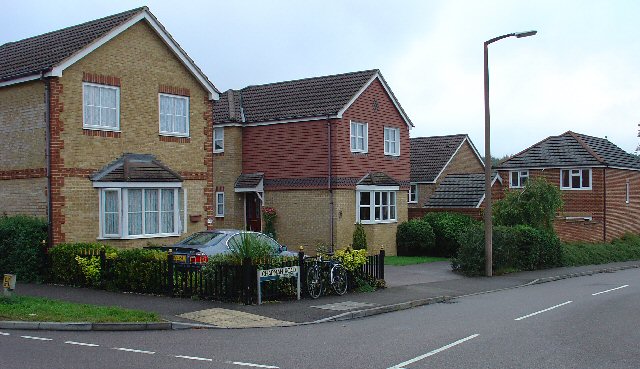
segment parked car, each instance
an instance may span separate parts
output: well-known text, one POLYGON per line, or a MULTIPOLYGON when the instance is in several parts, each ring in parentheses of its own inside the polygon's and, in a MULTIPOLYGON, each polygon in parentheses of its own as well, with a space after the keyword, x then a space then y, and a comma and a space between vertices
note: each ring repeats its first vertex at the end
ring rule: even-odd
POLYGON ((243 238, 249 235, 253 235, 271 247, 274 256, 297 256, 297 254, 292 252, 287 251, 286 246, 282 245, 264 233, 258 232, 245 231, 234 229, 219 229, 197 232, 193 234, 173 245, 158 248, 167 251, 171 249, 173 253, 173 261, 179 264, 194 265, 201 265, 208 262, 209 256, 213 255, 230 253, 232 248, 236 245, 240 245, 243 238))

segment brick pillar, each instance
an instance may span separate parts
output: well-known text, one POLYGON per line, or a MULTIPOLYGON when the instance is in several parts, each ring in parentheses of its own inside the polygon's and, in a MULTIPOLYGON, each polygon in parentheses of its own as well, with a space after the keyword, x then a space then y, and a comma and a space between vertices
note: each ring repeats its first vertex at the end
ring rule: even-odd
POLYGON ((204 192, 206 202, 204 205, 204 210, 206 214, 206 223, 207 229, 213 229, 213 223, 209 223, 209 220, 214 218, 214 204, 213 157, 213 103, 206 95, 204 99, 205 108, 204 117, 206 124, 204 131, 206 139, 203 147, 205 152, 204 163, 206 167, 206 186, 204 192))
POLYGON ((62 230, 62 226, 65 222, 65 217, 63 209, 65 204, 65 199, 61 192, 64 185, 64 178, 63 174, 64 162, 61 153, 64 147, 64 143, 61 137, 64 126, 63 122, 60 116, 64 108, 61 98, 63 91, 63 86, 60 82, 58 77, 50 79, 49 105, 50 117, 50 163, 51 187, 49 190, 49 198, 52 204, 51 208, 52 214, 51 218, 52 224, 52 246, 65 242, 65 235, 62 230))

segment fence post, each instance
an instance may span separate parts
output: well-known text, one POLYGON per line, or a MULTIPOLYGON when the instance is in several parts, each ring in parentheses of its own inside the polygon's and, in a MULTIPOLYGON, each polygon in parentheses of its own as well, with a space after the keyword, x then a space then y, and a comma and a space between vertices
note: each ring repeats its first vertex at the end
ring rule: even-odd
POLYGON ((384 246, 382 246, 380 250, 380 252, 378 260, 378 278, 384 280, 384 263, 385 253, 384 246))
POLYGON ((174 295, 174 268, 172 248, 168 250, 167 257, 167 292, 169 296, 173 297, 174 295))
POLYGON ((298 257, 298 261, 300 277, 301 280, 304 281, 303 277, 306 275, 305 272, 305 265, 304 258, 305 254, 303 245, 299 247, 298 257))
POLYGON ((242 263, 243 269, 242 267, 243 273, 243 301, 245 305, 251 305, 251 284, 255 281, 251 274, 252 268, 251 258, 244 258, 242 263))

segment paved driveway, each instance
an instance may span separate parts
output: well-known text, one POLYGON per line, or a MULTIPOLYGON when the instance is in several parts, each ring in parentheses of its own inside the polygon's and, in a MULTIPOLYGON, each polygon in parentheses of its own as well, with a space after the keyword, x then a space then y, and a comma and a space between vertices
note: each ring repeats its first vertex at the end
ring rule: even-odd
POLYGON ((427 283, 445 281, 466 278, 463 276, 452 272, 450 262, 446 261, 429 263, 403 266, 397 266, 385 265, 385 278, 387 287, 393 287, 404 286, 427 283))

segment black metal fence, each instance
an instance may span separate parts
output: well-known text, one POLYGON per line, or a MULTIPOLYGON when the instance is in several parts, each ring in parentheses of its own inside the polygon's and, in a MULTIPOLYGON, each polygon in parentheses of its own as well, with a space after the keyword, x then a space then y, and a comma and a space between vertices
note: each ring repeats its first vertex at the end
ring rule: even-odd
MULTIPOLYGON (((286 267, 299 266, 302 296, 306 296, 306 265, 309 261, 303 252, 299 252, 297 258, 282 258, 259 260, 244 259, 241 264, 219 263, 209 263, 204 266, 175 263, 172 253, 166 253, 166 259, 132 260, 125 260, 117 257, 109 259, 104 249, 81 252, 78 257, 98 257, 100 264, 99 281, 88 281, 81 276, 73 279, 79 285, 91 285, 114 290, 155 294, 182 297, 194 297, 210 300, 237 302, 252 304, 257 302, 258 270, 286 267)), ((261 282, 262 301, 286 300, 297 299, 297 280, 293 278, 282 278, 261 282)), ((379 254, 368 256, 367 261, 357 273, 359 277, 373 280, 384 279, 384 249, 379 254)))

